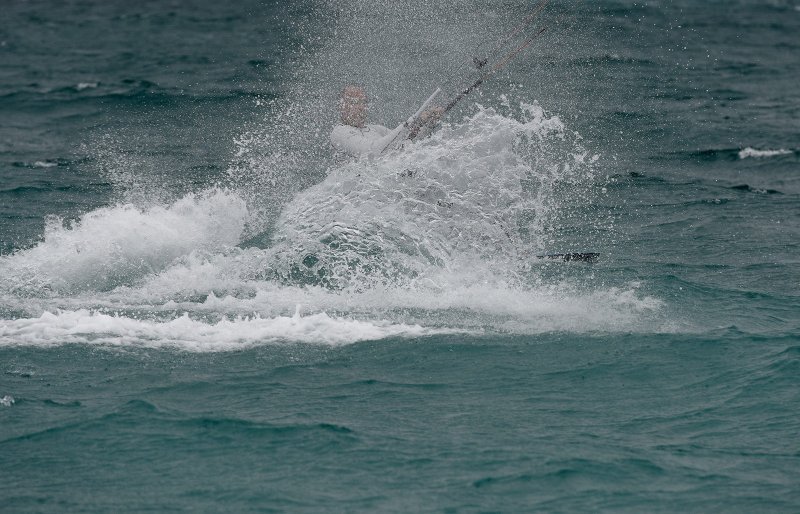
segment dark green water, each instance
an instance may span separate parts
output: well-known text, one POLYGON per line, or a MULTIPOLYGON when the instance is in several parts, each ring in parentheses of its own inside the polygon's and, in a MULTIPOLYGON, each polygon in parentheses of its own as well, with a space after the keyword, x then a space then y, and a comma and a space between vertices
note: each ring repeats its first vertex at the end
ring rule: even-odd
POLYGON ((354 0, 286 5, 252 1, 226 6, 200 2, 6 2, 0 25, 0 512, 320 512, 795 512, 800 510, 800 258, 800 60, 800 6, 793 1, 551 2, 535 24, 549 31, 452 114, 433 137, 380 160, 353 162, 333 153, 326 140, 336 117, 336 97, 345 84, 358 81, 371 93, 371 118, 391 126, 405 117, 438 85, 475 78, 459 63, 525 17, 534 4, 374 5, 354 0), (540 261, 537 254, 594 250, 602 255, 594 265, 540 261))

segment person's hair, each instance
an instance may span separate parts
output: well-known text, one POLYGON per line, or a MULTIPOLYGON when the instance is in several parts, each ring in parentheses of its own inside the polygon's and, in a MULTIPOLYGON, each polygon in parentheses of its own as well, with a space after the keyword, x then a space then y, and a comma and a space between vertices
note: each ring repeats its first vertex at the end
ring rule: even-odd
POLYGON ((366 111, 367 97, 363 87, 355 85, 348 85, 343 88, 340 99, 340 105, 341 123, 347 125, 359 128, 363 128, 366 124, 366 111))
POLYGON ((351 96, 366 97, 365 88, 359 85, 351 84, 343 87, 341 94, 343 96, 351 96))

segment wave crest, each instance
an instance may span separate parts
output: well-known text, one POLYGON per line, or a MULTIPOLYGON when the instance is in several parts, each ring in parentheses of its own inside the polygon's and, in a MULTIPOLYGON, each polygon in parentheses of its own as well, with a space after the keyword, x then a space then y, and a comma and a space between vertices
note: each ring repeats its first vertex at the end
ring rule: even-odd
POLYGON ((62 293, 73 293, 90 290, 100 291, 131 284, 146 275, 156 273, 164 269, 177 258, 193 251, 217 252, 238 243, 242 232, 246 213, 244 202, 232 193, 219 189, 200 194, 190 194, 168 206, 158 206, 142 209, 130 204, 101 208, 86 214, 77 220, 65 223, 62 219, 53 217, 47 220, 43 241, 34 247, 0 258, 0 274, 7 278, 2 288, 24 296, 45 294, 51 291, 62 293))

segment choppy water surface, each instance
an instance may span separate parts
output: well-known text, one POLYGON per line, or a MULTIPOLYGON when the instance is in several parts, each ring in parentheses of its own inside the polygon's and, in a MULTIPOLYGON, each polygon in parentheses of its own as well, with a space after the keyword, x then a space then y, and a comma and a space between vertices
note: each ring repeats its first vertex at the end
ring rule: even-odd
POLYGON ((247 1, 228 8, 199 1, 178 3, 10 2, 0 25, 0 405, 3 511, 31 511, 694 511, 796 511, 800 508, 798 434, 800 346, 800 201, 800 108, 798 46, 800 7, 793 2, 549 2, 534 25, 548 31, 452 114, 433 136, 378 159, 349 160, 326 144, 341 86, 357 81, 370 91, 372 119, 397 124, 439 85, 449 95, 477 77, 465 63, 525 17, 535 4, 374 5, 356 0, 279 5, 247 1), (540 259, 545 253, 600 252, 595 264, 540 259))

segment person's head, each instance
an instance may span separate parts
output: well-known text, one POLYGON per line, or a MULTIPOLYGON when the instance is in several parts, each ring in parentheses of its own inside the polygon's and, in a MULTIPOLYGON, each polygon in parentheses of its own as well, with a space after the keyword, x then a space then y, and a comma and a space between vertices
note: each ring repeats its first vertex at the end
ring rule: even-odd
POLYGON ((358 86, 351 85, 343 88, 340 104, 341 123, 347 125, 359 128, 363 128, 366 124, 367 118, 367 98, 364 89, 358 86))

